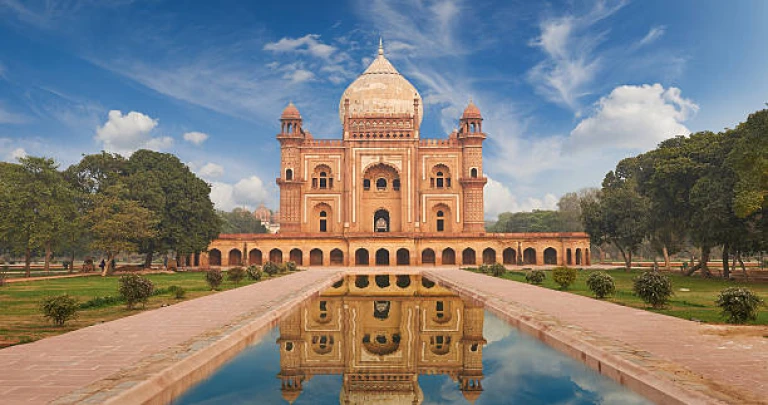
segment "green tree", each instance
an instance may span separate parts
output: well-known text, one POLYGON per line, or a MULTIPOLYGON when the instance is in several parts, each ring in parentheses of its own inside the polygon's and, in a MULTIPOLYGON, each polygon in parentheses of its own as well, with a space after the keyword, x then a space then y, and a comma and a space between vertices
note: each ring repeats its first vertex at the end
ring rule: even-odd
POLYGON ((736 130, 740 135, 727 157, 728 163, 734 170, 737 180, 734 190, 734 210, 740 217, 745 218, 762 210, 764 214, 768 209, 768 108, 751 114, 745 122, 737 126, 736 130))
POLYGON ((49 269, 53 246, 62 237, 72 206, 72 192, 64 180, 53 159, 32 156, 19 159, 19 164, 5 164, 2 168, 2 184, 4 191, 2 195, 4 209, 0 211, 0 233, 14 251, 21 253, 25 256, 25 275, 29 278, 32 253, 37 249, 45 249, 45 271, 49 269))
POLYGON ((107 264, 102 273, 102 277, 113 271, 112 262, 118 253, 128 251, 138 251, 139 246, 138 241, 148 238, 155 237, 157 221, 151 211, 141 206, 135 201, 128 198, 128 192, 124 185, 119 182, 108 187, 92 197, 93 202, 84 219, 88 225, 93 238, 90 245, 92 249, 107 253, 107 264))
POLYGON ((251 212, 246 209, 240 208, 236 208, 231 211, 232 212, 216 211, 221 221, 221 233, 266 233, 267 231, 266 227, 262 224, 260 220, 253 216, 251 212))
POLYGON ((220 223, 210 199, 210 186, 194 174, 175 155, 147 150, 138 150, 128 160, 126 168, 127 175, 126 182, 131 192, 131 197, 143 207, 152 211, 157 220, 156 231, 152 237, 141 238, 139 252, 145 254, 145 267, 151 267, 153 253, 172 250, 178 253, 190 254, 205 250, 212 240, 218 236, 220 229, 220 223))

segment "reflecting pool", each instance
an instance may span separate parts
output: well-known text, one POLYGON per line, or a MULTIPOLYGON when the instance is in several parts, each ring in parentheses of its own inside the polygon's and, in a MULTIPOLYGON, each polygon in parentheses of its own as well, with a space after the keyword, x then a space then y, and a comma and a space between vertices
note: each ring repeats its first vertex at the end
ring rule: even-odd
POLYGON ((646 404, 650 402, 573 359, 518 331, 473 302, 416 275, 349 275, 328 290, 302 304, 257 344, 247 349, 206 379, 175 400, 173 404, 374 404, 378 403, 395 404, 548 404, 557 403, 580 404, 646 404))

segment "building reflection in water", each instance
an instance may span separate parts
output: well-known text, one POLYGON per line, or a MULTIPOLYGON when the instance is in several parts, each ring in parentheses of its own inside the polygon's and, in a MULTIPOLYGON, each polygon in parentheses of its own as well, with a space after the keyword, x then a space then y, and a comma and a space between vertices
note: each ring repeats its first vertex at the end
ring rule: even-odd
POLYGON ((318 296, 309 300, 279 323, 280 370, 281 389, 284 398, 292 404, 300 395, 304 384, 317 374, 342 374, 341 404, 420 404, 424 399, 416 377, 421 374, 447 374, 455 381, 467 400, 473 404, 482 392, 482 350, 486 342, 483 336, 483 308, 418 275, 348 275, 318 296))

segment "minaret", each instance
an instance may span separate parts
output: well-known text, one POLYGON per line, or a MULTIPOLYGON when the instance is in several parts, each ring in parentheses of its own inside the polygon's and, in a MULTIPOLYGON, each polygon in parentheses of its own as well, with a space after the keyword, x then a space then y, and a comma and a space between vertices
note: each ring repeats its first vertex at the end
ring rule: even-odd
POLYGON ((281 222, 280 233, 300 232, 300 227, 301 187, 305 180, 301 176, 300 147, 305 139, 305 133, 302 127, 302 118, 298 110, 293 103, 289 103, 281 115, 281 132, 276 136, 281 145, 281 175, 277 180, 280 190, 280 204, 281 222))
POLYGON ((304 349, 303 346, 304 342, 301 338, 301 310, 295 310, 279 323, 280 335, 276 342, 280 347, 280 362, 281 368, 280 372, 277 376, 281 381, 281 390, 283 398, 290 403, 294 402, 302 392, 305 375, 301 367, 301 353, 304 349))
POLYGON ((463 395, 470 403, 474 403, 479 397, 483 391, 482 384, 483 375, 482 356, 482 352, 483 346, 487 343, 483 336, 484 311, 483 307, 466 300, 464 302, 462 347, 464 360, 461 371, 458 376, 459 382, 459 387, 463 395))
POLYGON ((462 172, 459 179, 462 186, 463 192, 464 232, 484 232, 484 206, 483 189, 487 181, 482 168, 482 144, 486 137, 482 130, 482 116, 476 105, 470 100, 469 104, 464 111, 460 120, 460 126, 457 136, 462 148, 462 172))

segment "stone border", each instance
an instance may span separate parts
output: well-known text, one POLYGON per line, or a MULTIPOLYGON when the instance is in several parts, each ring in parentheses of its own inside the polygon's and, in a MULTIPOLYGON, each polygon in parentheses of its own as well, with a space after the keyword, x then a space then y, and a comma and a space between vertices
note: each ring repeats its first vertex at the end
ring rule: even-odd
POLYGON ((173 347, 154 355, 146 362, 142 362, 132 369, 121 371, 118 376, 109 376, 109 387, 100 387, 103 380, 84 388, 85 394, 72 393, 52 403, 92 403, 116 405, 151 404, 168 404, 238 354, 248 346, 258 341, 265 335, 287 314, 298 305, 329 287, 341 277, 342 272, 334 272, 329 278, 299 292, 290 299, 281 301, 264 313, 255 317, 251 314, 246 314, 236 325, 205 332, 177 347, 173 347), (136 384, 137 377, 150 374, 148 378, 136 384), (157 372, 158 365, 163 368, 157 372))
POLYGON ((726 392, 716 391, 704 382, 701 377, 679 365, 658 358, 650 353, 638 350, 625 343, 602 337, 576 326, 564 324, 552 315, 531 309, 515 302, 509 302, 494 296, 488 296, 470 287, 462 285, 442 277, 438 272, 424 271, 425 275, 433 280, 467 298, 483 304, 485 308, 503 319, 507 323, 525 333, 536 338, 551 347, 580 361, 599 373, 608 377, 653 402, 667 404, 720 404, 745 403, 743 398, 735 398, 726 392))

